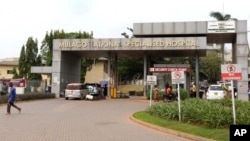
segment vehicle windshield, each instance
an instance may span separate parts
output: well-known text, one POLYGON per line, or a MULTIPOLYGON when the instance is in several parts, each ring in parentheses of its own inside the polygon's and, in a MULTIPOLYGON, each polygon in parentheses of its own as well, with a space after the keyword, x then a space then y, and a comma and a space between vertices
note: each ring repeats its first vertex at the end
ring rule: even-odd
POLYGON ((223 90, 221 86, 210 86, 210 90, 217 90, 215 91, 220 90, 222 91, 223 90))
POLYGON ((67 85, 66 89, 69 90, 77 90, 84 89, 84 85, 67 85))
POLYGON ((101 87, 101 85, 97 83, 86 83, 86 86, 89 87, 101 87))

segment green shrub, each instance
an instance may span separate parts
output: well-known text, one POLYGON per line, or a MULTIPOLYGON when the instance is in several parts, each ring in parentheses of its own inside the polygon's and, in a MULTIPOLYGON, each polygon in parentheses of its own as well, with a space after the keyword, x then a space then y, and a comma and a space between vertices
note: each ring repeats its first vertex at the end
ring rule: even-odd
POLYGON ((3 95, 1 96, 0 97, 0 104, 2 104, 7 103, 8 99, 8 95, 3 95))
MULTIPOLYGON (((149 101, 150 97, 150 90, 147 90, 146 95, 146 96, 149 101)), ((154 96, 154 94, 153 89, 152 91, 152 100, 154 96)))
MULTIPOLYGON (((38 99, 46 99, 55 98, 55 94, 51 93, 28 93, 29 94, 25 94, 17 95, 17 96, 16 100, 19 101, 35 100, 38 99)), ((3 95, 5 96, 0 96, 0 104, 2 104, 7 103, 9 95, 3 95)))
MULTIPOLYGON (((180 91, 180 96, 181 100, 184 100, 188 98, 188 93, 186 89, 181 88, 180 91)), ((177 89, 173 90, 173 93, 178 94, 177 90, 175 90, 177 89)))
MULTIPOLYGON (((186 90, 184 89, 180 89, 180 92, 181 100, 184 100, 188 98, 188 94, 186 90)), ((160 98, 163 98, 163 96, 165 93, 164 89, 163 91, 162 89, 159 94, 160 98)), ((148 90, 146 94, 148 101, 150 98, 150 90, 148 90)), ((154 96, 154 91, 152 89, 152 100, 154 96)), ((175 90, 173 90, 173 93, 177 94, 177 91, 175 90)))
MULTIPOLYGON (((229 127, 233 122, 232 106, 232 102, 230 99, 214 100, 191 99, 187 99, 187 100, 181 102, 181 118, 183 122, 193 123, 196 124, 200 124, 208 127, 217 128, 229 127)), ((178 102, 173 102, 169 103, 161 103, 155 104, 150 107, 146 111, 152 115, 166 119, 173 119, 177 120, 179 116, 178 109, 178 102)), ((235 100, 236 114, 236 123, 239 124, 250 124, 250 103, 245 101, 235 100)))

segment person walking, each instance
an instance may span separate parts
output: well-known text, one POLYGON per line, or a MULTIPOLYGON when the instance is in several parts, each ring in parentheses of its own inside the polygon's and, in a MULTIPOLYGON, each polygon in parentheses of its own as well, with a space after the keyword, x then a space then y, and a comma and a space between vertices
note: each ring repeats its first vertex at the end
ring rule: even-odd
POLYGON ((16 100, 16 90, 13 86, 13 83, 11 82, 9 83, 10 91, 10 92, 7 105, 7 111, 6 115, 10 115, 11 114, 10 110, 11 112, 11 106, 12 106, 18 110, 20 115, 21 111, 21 108, 20 108, 14 104, 16 100))
POLYGON ((194 82, 192 86, 192 91, 193 97, 196 97, 196 86, 194 82))
POLYGON ((159 90, 158 85, 155 85, 154 90, 154 102, 159 102, 159 90))

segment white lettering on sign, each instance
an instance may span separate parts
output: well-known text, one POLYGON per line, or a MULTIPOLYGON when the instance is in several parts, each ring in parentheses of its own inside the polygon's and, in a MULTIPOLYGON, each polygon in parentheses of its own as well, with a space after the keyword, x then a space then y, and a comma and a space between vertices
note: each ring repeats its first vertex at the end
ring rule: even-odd
POLYGON ((236 129, 234 135, 235 136, 242 136, 247 133, 247 130, 245 129, 236 129))
POLYGON ((189 67, 156 67, 154 68, 150 68, 149 71, 152 72, 165 72, 180 71, 189 72, 190 71, 189 67))

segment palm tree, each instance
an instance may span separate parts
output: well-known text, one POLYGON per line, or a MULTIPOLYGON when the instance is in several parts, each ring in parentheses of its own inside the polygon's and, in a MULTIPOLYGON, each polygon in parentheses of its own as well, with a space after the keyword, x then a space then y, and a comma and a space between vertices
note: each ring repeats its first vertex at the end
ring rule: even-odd
MULTIPOLYGON (((223 13, 219 12, 214 12, 214 11, 210 13, 210 17, 212 17, 219 21, 225 21, 234 20, 238 20, 235 18, 231 18, 231 15, 230 14, 226 14, 224 15, 223 13)), ((224 65, 224 45, 223 43, 221 47, 222 57, 222 62, 224 65)))
POLYGON ((227 14, 224 15, 223 13, 219 12, 211 12, 210 15, 210 17, 212 17, 219 21, 223 21, 234 20, 238 20, 234 18, 231 18, 231 15, 227 14))

